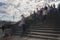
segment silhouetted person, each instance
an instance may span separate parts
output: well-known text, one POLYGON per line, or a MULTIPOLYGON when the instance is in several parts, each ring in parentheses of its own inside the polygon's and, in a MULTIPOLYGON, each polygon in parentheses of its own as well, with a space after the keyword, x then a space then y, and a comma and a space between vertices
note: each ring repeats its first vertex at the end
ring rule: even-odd
POLYGON ((59 2, 58 9, 60 12, 60 4, 59 2))
POLYGON ((56 4, 53 4, 53 8, 56 8, 55 5, 56 4))
POLYGON ((42 21, 43 17, 43 12, 44 8, 41 8, 40 11, 40 21, 42 21))
POLYGON ((51 16, 53 13, 54 9, 52 5, 50 7, 48 4, 48 9, 47 10, 48 16, 51 16))
POLYGON ((4 33, 3 39, 4 38, 7 40, 9 36, 10 38, 11 36, 11 28, 10 30, 11 26, 10 24, 6 24, 2 26, 2 30, 4 33))
POLYGON ((2 26, 2 30, 4 33, 5 26, 2 26))
POLYGON ((33 20, 36 21, 37 15, 35 11, 34 10, 33 20))
POLYGON ((36 17, 36 12, 34 10, 34 17, 36 17))
POLYGON ((21 15, 22 19, 20 23, 22 33, 21 36, 22 38, 24 35, 26 30, 25 19, 24 15, 21 15))
POLYGON ((49 16, 51 13, 51 6, 49 4, 48 7, 47 12, 49 16))
POLYGON ((43 17, 42 22, 45 22, 47 18, 47 8, 48 10, 47 6, 45 6, 43 11, 43 15, 42 13, 43 17))

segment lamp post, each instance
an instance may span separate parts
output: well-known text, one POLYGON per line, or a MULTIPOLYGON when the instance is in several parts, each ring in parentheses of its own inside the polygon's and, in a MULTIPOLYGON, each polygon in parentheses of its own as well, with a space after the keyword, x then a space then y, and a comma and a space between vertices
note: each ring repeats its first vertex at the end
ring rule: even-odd
POLYGON ((13 22, 14 20, 14 14, 13 16, 13 22))

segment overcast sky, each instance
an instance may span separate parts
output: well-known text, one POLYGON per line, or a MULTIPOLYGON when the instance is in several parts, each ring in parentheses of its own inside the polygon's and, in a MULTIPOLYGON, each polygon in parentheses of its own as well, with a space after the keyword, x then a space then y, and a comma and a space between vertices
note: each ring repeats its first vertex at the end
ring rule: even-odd
MULTIPOLYGON (((23 13, 25 17, 29 16, 31 11, 32 14, 35 9, 36 12, 36 8, 38 8, 42 7, 45 3, 49 3, 50 1, 50 3, 56 1, 54 0, 0 0, 0 20, 10 21, 15 21, 16 22, 20 20, 21 20, 21 16, 23 13), (13 19, 14 16, 14 20, 13 19)), ((60 0, 56 0, 58 1, 60 0)))

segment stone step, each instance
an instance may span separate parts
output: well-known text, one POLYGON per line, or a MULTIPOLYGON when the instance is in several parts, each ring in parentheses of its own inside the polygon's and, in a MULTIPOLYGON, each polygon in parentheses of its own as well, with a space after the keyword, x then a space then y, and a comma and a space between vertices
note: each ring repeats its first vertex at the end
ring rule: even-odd
POLYGON ((48 30, 29 30, 26 32, 39 32, 50 33, 59 33, 60 31, 48 30))
POLYGON ((28 32, 25 34, 34 34, 45 35, 55 35, 56 36, 60 35, 60 34, 53 33, 49 33, 41 32, 28 32))
POLYGON ((36 35, 28 34, 29 35, 24 35, 26 36, 34 38, 46 39, 58 39, 56 37, 44 36, 40 35, 36 35))
MULTIPOLYGON (((53 35, 43 34, 31 33, 31 35, 36 35, 45 36, 52 37, 56 37, 56 35, 53 35)), ((29 35, 29 33, 25 34, 28 35, 29 35)))
POLYGON ((31 26, 28 28, 58 28, 59 30, 60 27, 58 26, 59 27, 51 26, 31 26))
MULTIPOLYGON (((28 30, 54 30, 54 28, 28 28, 28 30)), ((58 29, 57 27, 56 29, 58 29)), ((59 29, 60 29, 60 28, 59 27, 59 29)))

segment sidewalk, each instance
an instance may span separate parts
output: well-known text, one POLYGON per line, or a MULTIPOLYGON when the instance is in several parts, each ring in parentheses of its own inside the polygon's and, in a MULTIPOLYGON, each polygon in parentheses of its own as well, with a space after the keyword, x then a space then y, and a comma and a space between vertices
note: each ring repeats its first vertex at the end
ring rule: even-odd
MULTIPOLYGON (((18 36, 14 36, 13 35, 12 40, 45 40, 47 39, 42 39, 32 38, 26 37, 22 38, 18 36)), ((57 39, 60 40, 60 38, 57 39)), ((47 40, 49 40, 48 38, 47 40)))
POLYGON ((14 36, 13 35, 12 40, 44 40, 42 39, 38 39, 34 38, 24 37, 22 38, 18 36, 14 36))
MULTIPOLYGON (((41 39, 33 38, 25 37, 21 38, 20 36, 13 36, 12 35, 11 40, 47 40, 45 39, 41 39)), ((0 30, 0 40, 3 40, 3 37, 4 35, 1 29, 0 30)), ((56 38, 59 40, 60 40, 60 37, 56 38)), ((60 36, 60 35, 59 34, 59 36, 60 36)))
MULTIPOLYGON (((26 37, 21 38, 20 36, 13 36, 12 35, 11 40, 41 40, 39 39, 38 39, 26 37)), ((0 40, 3 40, 3 37, 4 35, 1 28, 0 31, 0 40)))
POLYGON ((10 40, 26 40, 28 38, 22 38, 19 36, 12 36, 12 39, 10 40))

